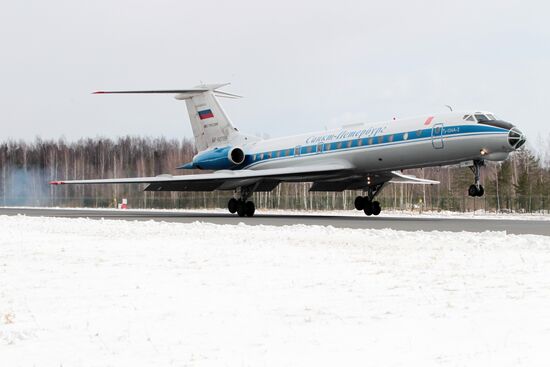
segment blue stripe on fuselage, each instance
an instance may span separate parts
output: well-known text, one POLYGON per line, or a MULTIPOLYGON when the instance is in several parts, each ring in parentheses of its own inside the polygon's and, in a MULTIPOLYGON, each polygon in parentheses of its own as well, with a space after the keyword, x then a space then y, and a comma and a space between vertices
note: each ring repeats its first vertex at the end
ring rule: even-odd
MULTIPOLYGON (((301 146, 251 154, 247 154, 244 163, 234 169, 238 170, 246 168, 271 160, 295 157, 295 150, 299 148, 299 156, 307 156, 317 154, 319 146, 324 154, 352 149, 366 149, 371 147, 384 145, 385 146, 415 142, 432 139, 432 128, 388 134, 366 138, 355 139, 301 146)), ((508 130, 496 127, 484 125, 461 125, 457 126, 442 126, 442 135, 436 134, 434 138, 449 137, 467 136, 498 133, 503 134, 508 133, 508 130)))

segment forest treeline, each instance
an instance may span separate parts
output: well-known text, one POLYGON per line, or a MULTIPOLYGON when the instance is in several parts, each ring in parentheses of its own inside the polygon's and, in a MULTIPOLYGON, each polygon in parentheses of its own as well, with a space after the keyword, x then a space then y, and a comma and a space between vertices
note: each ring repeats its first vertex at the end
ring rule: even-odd
MULTIPOLYGON (((11 141, 0 143, 0 204, 5 205, 115 207, 123 198, 127 198, 130 207, 149 208, 202 208, 225 207, 231 192, 196 193, 162 192, 143 192, 144 185, 86 185, 53 187, 47 183, 53 180, 153 176, 164 174, 194 174, 198 172, 175 170, 177 166, 190 161, 195 153, 193 141, 161 138, 123 137, 115 140, 104 138, 83 139, 72 142, 37 139, 33 142, 11 141)), ((482 171, 482 179, 486 194, 483 198, 469 198, 466 190, 473 181, 473 175, 467 167, 441 167, 411 170, 405 173, 441 181, 440 185, 429 186, 392 184, 387 186, 378 197, 384 208, 401 209, 469 211, 479 209, 494 211, 520 211, 535 212, 550 209, 550 169, 548 164, 527 149, 512 153, 509 159, 501 163, 488 163, 482 171)), ((353 199, 361 192, 347 191, 339 193, 307 192, 311 184, 280 184, 272 193, 254 193, 254 200, 258 208, 309 209, 353 209, 353 199)))

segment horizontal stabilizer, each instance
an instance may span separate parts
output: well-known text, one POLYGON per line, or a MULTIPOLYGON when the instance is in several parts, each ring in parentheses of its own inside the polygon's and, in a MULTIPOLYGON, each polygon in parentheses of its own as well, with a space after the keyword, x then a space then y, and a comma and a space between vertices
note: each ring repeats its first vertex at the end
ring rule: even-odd
POLYGON ((129 90, 107 91, 96 91, 91 94, 175 94, 177 99, 186 99, 199 94, 207 92, 212 92, 216 95, 220 97, 235 98, 241 98, 241 96, 226 92, 218 90, 220 88, 228 85, 231 83, 226 83, 222 84, 210 84, 200 85, 193 88, 185 89, 152 90, 129 90))

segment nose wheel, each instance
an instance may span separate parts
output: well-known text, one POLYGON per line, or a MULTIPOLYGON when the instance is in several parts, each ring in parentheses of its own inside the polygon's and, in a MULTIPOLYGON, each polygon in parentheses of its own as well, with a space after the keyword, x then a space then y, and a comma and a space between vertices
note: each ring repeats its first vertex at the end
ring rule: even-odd
POLYGON ((475 182, 475 183, 470 186, 468 190, 468 192, 469 196, 474 197, 480 197, 484 195, 484 189, 480 182, 480 172, 481 168, 484 164, 484 161, 480 160, 476 160, 475 162, 474 160, 474 165, 470 168, 474 174, 475 182))
POLYGON ((484 187, 481 185, 477 186, 474 184, 469 187, 468 192, 469 196, 474 197, 480 197, 484 195, 484 187))

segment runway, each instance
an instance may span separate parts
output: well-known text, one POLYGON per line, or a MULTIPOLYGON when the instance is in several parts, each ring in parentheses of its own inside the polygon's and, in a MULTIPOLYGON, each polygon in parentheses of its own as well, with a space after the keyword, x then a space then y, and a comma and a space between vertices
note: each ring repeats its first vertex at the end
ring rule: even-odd
POLYGON ((533 220, 489 219, 463 218, 398 217, 387 216, 372 217, 329 215, 292 215, 258 214, 251 218, 246 217, 242 218, 235 215, 219 213, 191 212, 147 211, 119 210, 100 210, 44 208, 0 208, 0 215, 18 215, 75 218, 82 218, 120 220, 159 221, 182 223, 190 223, 198 221, 217 224, 235 224, 244 223, 250 225, 270 225, 279 226, 300 224, 311 225, 332 226, 342 228, 362 228, 381 229, 388 228, 407 231, 448 231, 457 232, 464 231, 473 232, 496 231, 505 231, 510 234, 530 234, 550 236, 550 221, 533 220))

